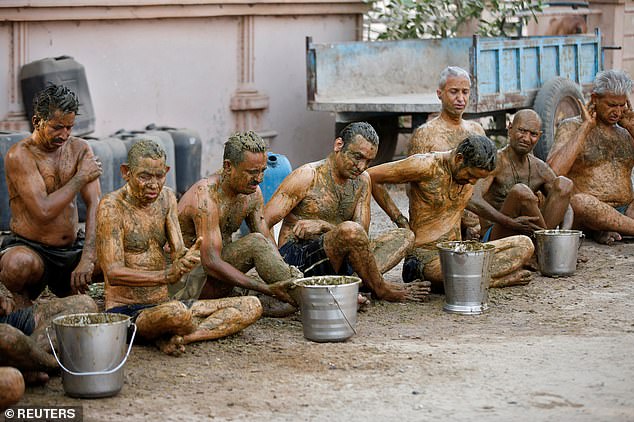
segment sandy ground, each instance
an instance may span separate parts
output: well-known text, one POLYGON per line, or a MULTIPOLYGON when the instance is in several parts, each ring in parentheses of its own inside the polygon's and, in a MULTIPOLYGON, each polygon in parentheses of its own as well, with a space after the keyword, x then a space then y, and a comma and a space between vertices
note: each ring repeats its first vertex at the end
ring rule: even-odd
MULTIPOLYGON (((479 316, 453 315, 442 311, 444 296, 433 296, 424 304, 396 304, 377 302, 359 316, 356 336, 343 343, 313 343, 303 338, 300 315, 282 319, 264 318, 238 335, 218 341, 192 345, 181 358, 166 357, 153 347, 135 346, 125 369, 125 385, 118 396, 105 399, 82 400, 65 397, 60 377, 55 377, 44 387, 30 388, 20 405, 82 405, 85 421, 196 421, 200 420, 263 421, 389 421, 458 420, 509 421, 634 421, 634 243, 624 242, 608 248, 585 240, 580 251, 581 262, 574 277, 548 278, 535 274, 530 285, 489 291, 489 311, 479 316)), ((374 202, 371 234, 392 226, 374 202)), ((394 190, 398 204, 406 212, 406 199, 402 190, 394 190)), ((386 275, 388 280, 400 282, 400 265, 386 275)))

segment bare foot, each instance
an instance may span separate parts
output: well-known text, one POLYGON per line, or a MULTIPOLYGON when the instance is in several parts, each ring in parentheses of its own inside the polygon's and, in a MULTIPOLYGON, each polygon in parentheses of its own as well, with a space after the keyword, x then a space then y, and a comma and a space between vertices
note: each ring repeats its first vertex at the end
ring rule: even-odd
POLYGON ((524 268, 534 272, 539 270, 539 268, 537 260, 537 257, 534 253, 529 260, 524 264, 524 268))
POLYGON ((22 373, 26 385, 42 385, 46 384, 49 380, 49 376, 46 372, 31 371, 27 372, 22 373))
POLYGON ((182 355, 185 351, 184 341, 182 336, 175 335, 168 339, 163 338, 156 341, 157 347, 164 353, 168 355, 174 356, 178 356, 182 355))
POLYGON ((615 241, 618 241, 623 240, 622 239, 621 235, 617 232, 607 231, 603 231, 598 233, 594 236, 594 239, 597 243, 609 245, 613 245, 615 241))
POLYGON ((357 302, 358 303, 358 307, 357 308, 358 312, 362 312, 366 311, 371 304, 371 302, 370 297, 367 296, 359 292, 357 302))
POLYGON ((490 287, 495 288, 507 287, 521 285, 525 285, 529 283, 532 276, 532 272, 528 270, 519 270, 512 273, 502 277, 491 280, 490 287))

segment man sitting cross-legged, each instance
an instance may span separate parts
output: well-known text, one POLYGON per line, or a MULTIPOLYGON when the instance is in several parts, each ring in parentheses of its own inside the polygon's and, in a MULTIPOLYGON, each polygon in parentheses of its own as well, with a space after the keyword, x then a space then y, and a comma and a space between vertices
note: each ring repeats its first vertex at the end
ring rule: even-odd
POLYGON ((254 322, 260 317, 262 310, 259 300, 255 297, 246 296, 213 300, 187 301, 168 300, 168 285, 176 282, 186 273, 200 263, 199 250, 200 240, 187 250, 184 246, 178 220, 176 199, 172 190, 163 187, 168 169, 164 150, 153 141, 139 141, 129 150, 127 162, 121 166, 122 176, 127 183, 120 189, 104 196, 98 207, 97 250, 105 278, 105 304, 108 312, 123 313, 134 317, 141 337, 155 342, 163 352, 176 355, 184 352, 184 344, 196 341, 215 339, 236 333, 254 322), (167 261, 164 249, 169 244, 171 264, 167 261))

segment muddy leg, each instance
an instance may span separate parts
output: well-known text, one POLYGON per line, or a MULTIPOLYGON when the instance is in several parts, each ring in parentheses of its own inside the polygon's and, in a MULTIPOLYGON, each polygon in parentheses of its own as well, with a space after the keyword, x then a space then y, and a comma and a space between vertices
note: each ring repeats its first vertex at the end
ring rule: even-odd
POLYGON ((586 194, 577 194, 572 197, 570 202, 574 210, 575 226, 605 233, 596 238, 597 242, 610 244, 615 240, 620 240, 620 234, 634 236, 634 219, 620 213, 610 206, 600 201, 594 196, 586 194))
MULTIPOLYGON (((533 223, 543 228, 546 224, 539 208, 538 198, 526 184, 516 184, 510 190, 500 210, 501 213, 512 218, 523 216, 532 217, 536 217, 539 219, 533 222, 533 223)), ((495 240, 518 234, 518 233, 499 224, 495 224, 492 229, 490 239, 495 240)))
POLYGON ((573 189, 573 184, 571 180, 563 176, 559 176, 547 185, 547 190, 548 194, 542 208, 542 213, 547 229, 553 229, 559 226, 563 225, 564 218, 568 208, 573 189))
POLYGON ((98 312, 98 307, 92 298, 87 295, 76 295, 63 298, 54 298, 49 300, 37 302, 34 306, 35 329, 31 337, 43 350, 50 352, 50 346, 45 331, 47 327, 51 326, 52 320, 59 316, 81 313, 93 313, 98 312))
POLYGON ((165 335, 184 335, 190 333, 194 330, 195 326, 192 320, 192 311, 179 301, 170 301, 142 311, 137 318, 136 322, 139 335, 148 340, 153 340, 165 335))
POLYGON ((11 366, 16 368, 23 372, 48 372, 57 370, 59 367, 54 357, 43 349, 31 338, 27 336, 19 330, 7 324, 0 324, 0 366, 11 366))
POLYGON ((212 300, 197 301, 193 305, 191 310, 197 323, 195 331, 187 335, 183 336, 184 344, 205 340, 211 340, 224 337, 238 332, 257 321, 262 314, 262 307, 259 300, 255 297, 251 296, 244 296, 242 297, 236 297, 212 300))
POLYGON ((0 258, 0 282, 12 292, 15 303, 15 310, 26 307, 31 306, 36 297, 30 297, 28 293, 28 288, 32 285, 38 284, 44 273, 44 264, 40 256, 33 250, 25 246, 16 246, 5 250, 0 258))
POLYGON ((371 240, 370 247, 375 258, 377 267, 380 273, 384 274, 394 267, 405 257, 407 253, 413 246, 415 238, 413 232, 407 229, 398 228, 389 230, 383 233, 379 236, 371 240))
POLYGON ((529 237, 521 235, 508 237, 490 242, 489 243, 496 246, 491 262, 490 271, 491 278, 490 287, 502 287, 520 284, 528 284, 531 272, 522 268, 530 259, 534 252, 534 245, 529 237))

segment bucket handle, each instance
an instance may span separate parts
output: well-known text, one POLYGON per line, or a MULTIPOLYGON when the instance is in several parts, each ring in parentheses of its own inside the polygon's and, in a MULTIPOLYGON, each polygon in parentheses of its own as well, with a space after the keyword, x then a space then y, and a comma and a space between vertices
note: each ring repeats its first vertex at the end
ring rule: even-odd
POLYGON ((107 375, 115 372, 119 370, 126 362, 130 352, 137 329, 136 323, 131 323, 134 329, 129 344, 126 354, 121 362, 114 368, 110 370, 105 371, 87 372, 75 372, 68 369, 63 365, 61 361, 58 357, 56 353, 50 336, 49 331, 50 326, 46 328, 46 333, 54 356, 56 360, 62 369, 66 372, 72 375, 79 376, 107 375))
POLYGON ((332 297, 334 301, 344 318, 346 322, 352 330, 355 335, 357 335, 357 333, 355 329, 349 321, 345 313, 340 306, 340 305, 336 298, 333 294, 331 290, 331 287, 328 287, 327 289, 329 293, 332 297))

